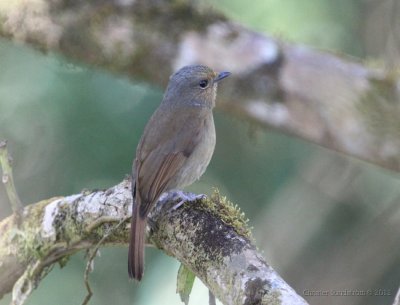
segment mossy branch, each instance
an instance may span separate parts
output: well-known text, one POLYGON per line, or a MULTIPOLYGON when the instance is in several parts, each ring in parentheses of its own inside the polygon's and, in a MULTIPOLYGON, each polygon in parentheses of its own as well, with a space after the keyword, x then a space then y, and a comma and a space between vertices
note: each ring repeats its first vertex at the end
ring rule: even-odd
MULTIPOLYGON (((251 241, 251 236, 243 214, 233 205, 217 193, 210 198, 187 202, 177 209, 171 209, 180 199, 180 193, 170 193, 161 198, 149 217, 148 241, 166 253, 178 259, 209 287, 213 294, 225 304, 307 304, 263 259, 251 241)), ((90 192, 86 191, 72 196, 53 198, 27 206, 23 211, 24 220, 18 229, 13 222, 14 215, 0 221, 0 297, 13 289, 13 304, 22 304, 32 290, 55 262, 65 263, 66 258, 77 251, 94 247, 113 228, 112 233, 104 241, 104 245, 116 244, 127 245, 130 222, 121 225, 121 221, 128 219, 131 212, 131 204, 130 181, 125 181, 107 190, 90 192)))

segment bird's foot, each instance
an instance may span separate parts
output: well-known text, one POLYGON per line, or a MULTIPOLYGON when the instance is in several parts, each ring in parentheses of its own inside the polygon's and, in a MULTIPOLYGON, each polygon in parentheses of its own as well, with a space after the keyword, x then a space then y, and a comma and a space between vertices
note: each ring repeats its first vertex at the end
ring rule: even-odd
POLYGON ((172 209, 173 211, 177 209, 182 206, 185 202, 191 201, 202 200, 206 198, 206 195, 203 194, 197 195, 190 193, 186 193, 182 191, 177 191, 176 194, 177 197, 179 197, 180 201, 172 207, 172 209))

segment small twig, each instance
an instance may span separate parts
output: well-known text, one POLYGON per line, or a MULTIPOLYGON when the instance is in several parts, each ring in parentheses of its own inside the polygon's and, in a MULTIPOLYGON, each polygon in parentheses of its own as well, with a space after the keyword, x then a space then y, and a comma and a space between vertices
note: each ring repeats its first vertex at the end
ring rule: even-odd
POLYGON ((48 272, 48 270, 43 276, 42 273, 44 270, 42 263, 39 259, 27 267, 24 273, 18 280, 15 284, 13 288, 12 295, 12 299, 10 305, 20 305, 24 304, 27 299, 30 295, 36 286, 36 281, 39 279, 44 277, 48 272))
POLYGON ((0 141, 0 165, 2 169, 3 174, 2 175, 2 181, 5 186, 6 191, 9 198, 12 209, 17 218, 18 223, 20 220, 21 212, 22 208, 22 204, 17 193, 14 182, 11 163, 12 159, 8 152, 7 147, 7 141, 3 140, 4 141, 0 141))
POLYGON ((87 305, 91 298, 93 294, 89 281, 89 274, 93 271, 94 267, 94 259, 98 252, 99 248, 104 241, 117 229, 131 217, 127 218, 123 219, 114 227, 109 230, 100 240, 96 245, 91 252, 88 250, 89 255, 84 274, 84 282, 87 292, 87 296, 86 294, 84 301, 83 299, 82 305, 87 305))
POLYGON ((216 305, 216 299, 214 295, 210 289, 209 291, 209 305, 216 305))
MULTIPOLYGON (((84 305, 88 304, 88 303, 91 298, 93 294, 89 282, 89 273, 92 272, 92 271, 94 267, 94 258, 96 255, 98 251, 98 247, 96 246, 94 250, 92 252, 88 259, 84 274, 84 282, 87 292, 87 296, 86 294, 84 301, 83 299, 82 305, 84 305)), ((103 240, 104 236, 101 240, 102 242, 103 240)), ((90 252, 89 249, 88 252, 90 252)))
POLYGON ((397 292, 394 300, 393 305, 400 305, 400 286, 397 292))

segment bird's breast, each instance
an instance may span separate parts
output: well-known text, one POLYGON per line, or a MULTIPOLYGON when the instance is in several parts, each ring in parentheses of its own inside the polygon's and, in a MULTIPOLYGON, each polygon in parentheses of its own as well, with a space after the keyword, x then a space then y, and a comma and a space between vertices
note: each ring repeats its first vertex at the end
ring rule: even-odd
POLYGON ((215 128, 212 113, 206 117, 204 124, 204 128, 201 129, 200 134, 200 138, 198 143, 189 157, 185 163, 182 167, 177 176, 176 186, 173 188, 178 188, 186 186, 191 184, 201 177, 205 171, 212 157, 214 151, 216 140, 215 128))

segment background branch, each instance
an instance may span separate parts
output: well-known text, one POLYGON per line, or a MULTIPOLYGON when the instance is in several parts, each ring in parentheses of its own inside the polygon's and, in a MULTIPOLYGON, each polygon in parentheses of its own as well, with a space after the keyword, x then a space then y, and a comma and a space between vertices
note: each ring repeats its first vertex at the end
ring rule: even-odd
MULTIPOLYGON (((182 262, 201 279, 224 304, 307 304, 262 258, 250 241, 250 237, 241 213, 223 198, 217 195, 209 199, 186 203, 177 210, 170 209, 180 199, 179 195, 172 193, 162 198, 150 218, 151 227, 148 238, 151 243, 182 262)), ((117 223, 125 219, 130 212, 131 199, 129 181, 123 182, 105 191, 87 192, 66 197, 54 198, 27 206, 24 210, 24 220, 18 232, 13 224, 13 215, 0 222, 0 283, 0 297, 9 291, 17 281, 19 286, 14 287, 13 300, 15 304, 22 304, 17 300, 19 296, 27 297, 21 292, 25 286, 36 286, 45 272, 46 268, 76 252, 97 245, 98 241, 117 223)), ((104 242, 105 245, 126 244, 129 232, 127 225, 116 228, 104 242)))
POLYGON ((204 7, 197 7, 194 1, 93 1, 89 2, 30 0, 16 1, 0 7, 0 35, 16 41, 26 42, 44 51, 56 51, 72 59, 159 85, 164 86, 171 72, 185 64, 204 63, 218 70, 231 70, 236 78, 224 84, 219 97, 219 108, 267 128, 274 128, 326 147, 373 163, 395 171, 400 171, 399 77, 397 72, 374 69, 336 55, 316 51, 303 46, 290 45, 249 30, 229 21, 222 15, 204 7))

